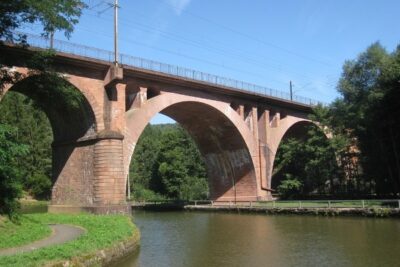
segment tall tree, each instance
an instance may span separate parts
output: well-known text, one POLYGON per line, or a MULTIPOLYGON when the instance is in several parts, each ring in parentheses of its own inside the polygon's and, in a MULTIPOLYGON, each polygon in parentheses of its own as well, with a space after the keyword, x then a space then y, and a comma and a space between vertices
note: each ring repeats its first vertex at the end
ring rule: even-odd
POLYGON ((16 128, 6 125, 0 124, 0 214, 7 214, 10 218, 14 217, 19 206, 18 202, 15 200, 21 197, 22 191, 20 180, 21 178, 21 174, 20 169, 16 168, 17 164, 16 159, 21 156, 26 155, 27 151, 26 146, 18 144, 16 139, 17 133, 16 128))
POLYGON ((333 107, 336 112, 337 120, 342 121, 345 127, 356 140, 361 151, 360 159, 363 169, 363 183, 369 187, 371 193, 384 194, 398 194, 400 190, 400 173, 398 152, 399 150, 397 128, 400 127, 398 117, 400 106, 395 97, 399 95, 399 82, 400 78, 398 49, 390 55, 378 42, 369 47, 354 60, 346 62, 343 68, 343 73, 339 83, 338 89, 342 96, 333 107))
MULTIPOLYGON (((26 46, 26 38, 20 34, 15 34, 15 30, 23 24, 38 22, 42 24, 43 28, 43 35, 48 36, 58 30, 63 31, 67 37, 71 34, 85 5, 82 1, 76 0, 44 0, 40 1, 32 0, 2 0, 0 3, 0 46, 4 41, 17 43, 26 46)), ((0 161, 0 190, 2 190, 0 196, 0 213, 5 212, 10 213, 14 211, 17 204, 17 199, 20 195, 17 190, 19 186, 9 187, 9 180, 18 181, 16 177, 19 173, 11 171, 8 165, 10 160, 8 156, 4 156, 4 160, 0 161)), ((4 53, 0 55, 0 100, 2 97, 3 91, 5 84, 14 84, 23 78, 19 73, 9 71, 15 59, 4 53)), ((57 92, 64 91, 69 95, 69 90, 65 90, 64 82, 60 79, 56 73, 45 69, 48 64, 40 64, 50 62, 45 59, 49 56, 47 55, 40 60, 32 60, 32 64, 42 62, 36 65, 38 70, 36 74, 42 74, 37 81, 50 81, 55 87, 61 89, 57 92)), ((3 143, 2 139, 2 152, 14 156, 21 155, 17 139, 13 137, 15 132, 12 127, 6 124, 0 124, 0 130, 3 136, 2 137, 8 139, 3 143)))

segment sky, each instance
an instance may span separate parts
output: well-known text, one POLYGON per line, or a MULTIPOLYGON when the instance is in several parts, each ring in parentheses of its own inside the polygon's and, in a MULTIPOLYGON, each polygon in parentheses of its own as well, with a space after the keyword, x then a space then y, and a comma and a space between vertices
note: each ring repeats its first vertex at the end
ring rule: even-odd
MULTIPOLYGON (((293 82, 295 94, 328 103, 338 97, 336 87, 344 61, 354 59, 370 45, 378 41, 389 51, 393 51, 400 42, 400 1, 396 0, 119 0, 119 49, 122 53, 171 64, 248 82, 287 92, 289 91, 289 81, 293 82)), ((113 51, 113 9, 108 6, 114 0, 85 0, 89 7, 85 10, 69 41, 76 43, 113 51)), ((25 26, 23 31, 37 33, 41 30, 38 25, 25 26)), ((157 115, 151 123, 164 123, 172 121, 163 116, 157 115)), ((56 33, 55 39, 67 40, 63 33, 56 33)))

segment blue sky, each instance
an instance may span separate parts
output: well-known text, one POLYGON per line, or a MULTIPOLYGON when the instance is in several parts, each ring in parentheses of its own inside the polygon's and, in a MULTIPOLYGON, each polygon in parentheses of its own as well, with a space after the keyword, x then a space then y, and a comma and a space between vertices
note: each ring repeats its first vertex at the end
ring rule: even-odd
MULTIPOLYGON (((346 59, 353 59, 372 43, 378 41, 391 52, 400 42, 400 1, 395 0, 225 0, 120 0, 120 39, 120 52, 171 64, 190 68, 218 75, 237 79, 285 91, 289 91, 289 80, 293 81, 295 94, 327 102, 331 101, 338 96, 335 88, 341 73, 341 67, 346 59)), ((69 41, 109 50, 113 50, 113 10, 106 3, 113 0, 86 0, 90 8, 85 11, 69 41)), ((152 122, 156 123, 169 121, 158 115, 152 122)), ((37 32, 38 26, 30 26, 23 30, 30 32, 37 32)), ((56 33, 56 39, 66 39, 61 33, 56 33)))

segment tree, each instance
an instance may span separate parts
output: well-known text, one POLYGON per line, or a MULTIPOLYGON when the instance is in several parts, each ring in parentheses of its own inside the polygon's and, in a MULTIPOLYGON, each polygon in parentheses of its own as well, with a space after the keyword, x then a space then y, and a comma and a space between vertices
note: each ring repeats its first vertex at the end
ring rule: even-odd
MULTIPOLYGON (((69 37, 78 21, 83 9, 87 6, 83 1, 77 0, 43 0, 39 1, 35 0, 2 0, 0 3, 0 46, 3 41, 16 43, 25 46, 27 45, 26 38, 23 34, 15 33, 15 30, 24 24, 39 22, 43 25, 43 35, 46 36, 52 35, 56 31, 63 31, 66 36, 69 37)), ((17 73, 9 73, 8 68, 12 65, 4 55, 0 55, 0 96, 2 92, 5 84, 9 83, 13 84, 21 79, 21 75, 17 73)))
POLYGON ((282 197, 306 196, 312 193, 317 194, 332 194, 338 191, 340 184, 340 171, 337 164, 335 154, 337 142, 335 138, 328 139, 321 128, 328 132, 324 124, 328 122, 329 109, 320 106, 315 108, 313 113, 309 118, 317 123, 321 126, 311 125, 303 125, 293 129, 286 134, 278 149, 275 160, 275 164, 272 181, 272 187, 277 189, 282 197))
POLYGON ((136 146, 130 167, 131 187, 134 197, 142 199, 156 198, 189 199, 202 199, 207 197, 208 192, 208 188, 204 163, 198 150, 194 142, 182 127, 174 124, 167 124, 165 125, 148 125, 142 134, 136 146))
POLYGON ((162 133, 162 139, 160 149, 155 165, 156 172, 153 173, 153 181, 156 179, 161 182, 158 186, 159 189, 170 198, 181 199, 198 199, 206 197, 207 189, 206 177, 204 164, 196 146, 187 133, 180 127, 179 128, 168 130, 162 133))
MULTIPOLYGON (((17 43, 24 47, 27 45, 25 36, 19 34, 15 34, 14 30, 26 23, 40 22, 43 26, 43 35, 47 36, 51 35, 57 30, 64 31, 66 37, 70 35, 85 5, 82 1, 76 0, 45 0, 41 1, 31 0, 2 0, 0 3, 0 46, 4 41, 17 43)), ((3 123, 0 126, 2 138, 1 143, 1 153, 3 153, 0 163, 0 205, 0 213, 6 213, 11 216, 18 205, 17 198, 20 197, 19 173, 17 169, 13 168, 15 165, 15 159, 23 155, 24 149, 15 137, 16 132, 15 128, 3 123)), ((77 98, 71 94, 65 85, 65 81, 60 78, 56 72, 47 69, 51 60, 46 60, 52 57, 47 53, 41 53, 35 55, 30 62, 33 67, 37 69, 36 74, 40 74, 36 80, 37 84, 44 81, 59 89, 51 96, 57 96, 57 93, 63 92, 71 96, 71 99, 76 100, 77 98)), ((14 84, 23 78, 19 73, 8 71, 16 59, 2 53, 0 56, 0 98, 1 100, 5 84, 14 84)), ((43 182, 42 172, 33 177, 38 177, 43 182)), ((43 88, 43 83, 37 88, 43 88)), ((78 101, 71 101, 72 105, 78 101)))
POLYGON ((43 34, 46 36, 58 30, 63 31, 68 38, 74 29, 74 25, 78 23, 78 19, 86 5, 83 1, 77 0, 6 0, 2 0, 0 3, 0 38, 10 41, 18 40, 20 36, 16 35, 13 31, 22 25, 28 23, 40 22, 43 26, 43 34))
POLYGON ((33 100, 19 93, 11 91, 5 96, 0 105, 0 125, 13 125, 16 131, 15 141, 19 144, 24 144, 30 152, 15 158, 16 166, 13 167, 21 172, 21 181, 23 188, 36 198, 41 198, 48 199, 50 196, 50 192, 52 184, 51 175, 52 166, 51 161, 52 154, 51 147, 51 143, 53 139, 51 126, 49 121, 44 112, 39 109, 35 104, 33 100))
POLYGON ((0 124, 0 214, 5 214, 12 218, 14 217, 19 206, 18 202, 16 200, 22 195, 22 189, 19 180, 22 177, 19 169, 14 167, 17 165, 16 158, 24 155, 28 152, 26 146, 18 144, 16 140, 17 132, 16 128, 6 125, 0 124))
POLYGON ((325 185, 329 185, 330 192, 354 197, 366 194, 374 194, 382 196, 397 197, 400 191, 400 135, 397 129, 400 128, 400 104, 398 100, 400 95, 400 50, 399 46, 393 53, 388 53, 378 42, 369 47, 355 59, 344 62, 342 75, 338 85, 338 90, 342 97, 336 99, 328 108, 316 107, 311 119, 317 122, 332 135, 327 144, 315 134, 309 131, 307 139, 303 142, 293 139, 284 141, 278 152, 276 171, 281 178, 290 177, 289 182, 296 178, 303 183, 301 193, 310 194, 310 188, 319 192, 324 192, 323 187, 318 186, 318 175, 321 183, 326 178, 325 185), (334 168, 333 161, 329 161, 329 154, 334 151, 338 168, 334 168))
POLYGON ((395 195, 400 192, 400 167, 398 136, 399 120, 400 105, 396 98, 399 94, 400 67, 399 60, 399 48, 390 55, 378 42, 369 47, 354 60, 345 62, 342 75, 338 88, 343 97, 337 100, 333 107, 337 120, 342 122, 344 127, 357 142, 360 152, 360 162, 362 166, 363 184, 370 187, 370 192, 382 195, 390 194, 395 195))

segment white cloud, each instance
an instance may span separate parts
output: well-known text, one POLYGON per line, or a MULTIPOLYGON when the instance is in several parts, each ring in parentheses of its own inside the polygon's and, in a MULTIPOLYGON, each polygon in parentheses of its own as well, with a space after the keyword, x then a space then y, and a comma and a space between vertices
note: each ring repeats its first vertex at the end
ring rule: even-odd
POLYGON ((181 14, 189 4, 190 4, 191 0, 168 0, 168 2, 173 8, 175 12, 178 16, 181 15, 181 14))

